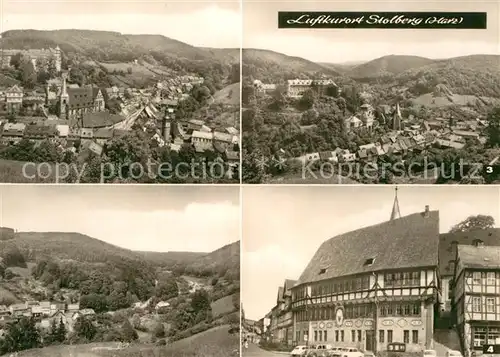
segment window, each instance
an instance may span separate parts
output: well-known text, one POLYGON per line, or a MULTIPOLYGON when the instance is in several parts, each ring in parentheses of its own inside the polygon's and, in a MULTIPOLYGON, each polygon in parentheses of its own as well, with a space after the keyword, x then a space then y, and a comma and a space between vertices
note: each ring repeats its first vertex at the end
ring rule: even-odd
POLYGON ((341 342, 344 342, 344 331, 342 330, 340 334, 341 340, 341 342))
POLYGON ((412 305, 407 304, 405 305, 404 306, 404 316, 410 316, 411 306, 412 305))
POLYGON ((319 274, 320 275, 326 273, 326 269, 325 268, 321 268, 323 269, 320 269, 319 274))
POLYGON ((366 259, 364 265, 367 266, 372 265, 374 263, 375 259, 376 258, 368 258, 370 259, 366 259))
POLYGON ((327 331, 326 330, 324 331, 323 332, 324 341, 327 341, 328 340, 327 335, 327 331))
POLYGON ((356 342, 356 332, 357 331, 353 330, 351 332, 351 340, 352 342, 356 342))
POLYGON ((420 314, 420 305, 419 303, 415 303, 414 305, 413 303, 413 315, 415 316, 419 316, 420 314))
POLYGON ((392 343, 393 341, 393 332, 392 330, 388 330, 387 333, 387 343, 392 343))
POLYGON ((481 283, 481 273, 479 272, 474 272, 473 275, 473 284, 476 285, 480 285, 481 283))
POLYGON ((318 340, 321 341, 322 341, 322 331, 318 331, 318 340))
POLYGON ((414 344, 418 344, 418 330, 413 330, 412 333, 412 343, 414 344))
POLYGON ((397 316, 401 316, 403 312, 402 307, 402 306, 398 304, 396 307, 396 314, 397 316))
POLYGON ((490 313, 494 313, 495 311, 495 298, 486 297, 486 312, 490 313))
POLYGON ((296 331, 296 342, 299 343, 300 343, 301 340, 300 335, 300 331, 296 331))
POLYGON ((496 344, 496 340, 500 338, 500 329, 498 328, 494 328, 490 327, 488 330, 488 344, 496 344))
POLYGON ((339 342, 339 332, 337 329, 335 332, 335 341, 338 342, 339 342))
POLYGON ((409 330, 404 330, 403 342, 405 343, 409 343, 409 330))
POLYGON ((382 330, 379 330, 379 341, 380 343, 384 343, 384 332, 386 331, 382 330))
POLYGON ((473 332, 473 341, 474 347, 480 347, 484 345, 486 341, 486 329, 484 328, 475 328, 473 332))
POLYGON ((487 285, 493 285, 494 287, 495 283, 495 272, 488 272, 487 275, 487 285))
POLYGON ((473 297, 472 300, 472 304, 473 312, 481 312, 481 298, 479 297, 473 297))
POLYGON ((362 330, 358 330, 357 332, 358 336, 358 342, 361 342, 362 340, 362 330))
POLYGON ((318 331, 314 331, 314 341, 318 341, 318 331))

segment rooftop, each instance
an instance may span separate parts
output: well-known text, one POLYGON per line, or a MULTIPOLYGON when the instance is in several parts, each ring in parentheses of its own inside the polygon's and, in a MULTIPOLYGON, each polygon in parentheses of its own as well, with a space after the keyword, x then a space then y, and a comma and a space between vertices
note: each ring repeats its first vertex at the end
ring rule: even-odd
POLYGON ((339 277, 369 272, 401 268, 429 267, 438 265, 439 223, 439 211, 430 211, 413 214, 343 234, 325 241, 319 248, 300 277, 297 285, 339 277), (366 264, 367 260, 372 260, 370 264, 366 264))
POLYGON ((500 246, 490 246, 486 247, 484 246, 458 245, 457 248, 458 259, 464 268, 500 268, 500 246))

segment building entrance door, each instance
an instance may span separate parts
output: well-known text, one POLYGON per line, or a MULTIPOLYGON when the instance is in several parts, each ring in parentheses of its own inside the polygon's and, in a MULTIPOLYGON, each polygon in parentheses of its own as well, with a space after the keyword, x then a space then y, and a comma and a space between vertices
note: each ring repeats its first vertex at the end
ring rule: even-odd
POLYGON ((371 330, 367 330, 366 333, 366 343, 365 350, 375 352, 374 349, 374 332, 371 330))

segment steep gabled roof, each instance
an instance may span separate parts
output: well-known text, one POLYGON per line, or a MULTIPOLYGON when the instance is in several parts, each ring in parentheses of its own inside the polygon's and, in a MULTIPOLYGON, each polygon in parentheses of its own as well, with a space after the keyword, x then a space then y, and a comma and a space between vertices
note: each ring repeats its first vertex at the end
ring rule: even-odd
POLYGON ((284 289, 283 287, 279 287, 278 292, 277 299, 277 303, 282 302, 283 300, 283 295, 284 289))
POLYGON ((479 247, 468 245, 457 245, 457 256, 460 261, 461 265, 465 268, 480 269, 496 269, 500 268, 500 247, 496 246, 479 246, 479 247))
POLYGON ((489 228, 487 229, 476 229, 471 231, 450 233, 441 234, 439 240, 439 268, 440 276, 452 276, 454 272, 448 263, 456 259, 457 249, 457 245, 473 245, 475 240, 479 240, 483 242, 485 246, 500 246, 500 228, 489 228))
POLYGON ((417 213, 372 226, 363 228, 337 236, 326 241, 322 244, 300 277, 297 285, 339 277, 369 272, 399 268, 407 268, 438 266, 439 223, 439 211, 429 211, 427 216, 423 213, 417 213), (368 259, 373 259, 370 265, 366 263, 368 259))

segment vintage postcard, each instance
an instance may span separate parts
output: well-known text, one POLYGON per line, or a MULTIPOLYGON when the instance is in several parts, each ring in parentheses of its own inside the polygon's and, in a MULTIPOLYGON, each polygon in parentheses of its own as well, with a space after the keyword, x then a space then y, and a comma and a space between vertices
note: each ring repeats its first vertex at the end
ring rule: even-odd
POLYGON ((243 356, 262 357, 278 357, 287 352, 292 356, 440 356, 457 357, 478 355, 493 356, 500 350, 500 309, 498 285, 500 278, 500 211, 498 186, 407 185, 398 189, 392 186, 253 186, 247 185, 243 188, 242 291, 242 336, 244 343, 243 356), (268 217, 273 217, 272 224, 268 224, 268 217))
POLYGON ((240 63, 241 14, 239 1, 199 1, 195 2, 163 1, 15 1, 2 1, 0 52, 0 119, 1 123, 0 154, 0 182, 29 183, 239 183, 240 63))
POLYGON ((364 1, 344 2, 284 1, 262 2, 244 1, 243 13, 242 98, 243 183, 304 184, 375 184, 390 183, 413 184, 457 183, 491 184, 499 180, 500 61, 499 52, 499 1, 364 1))

